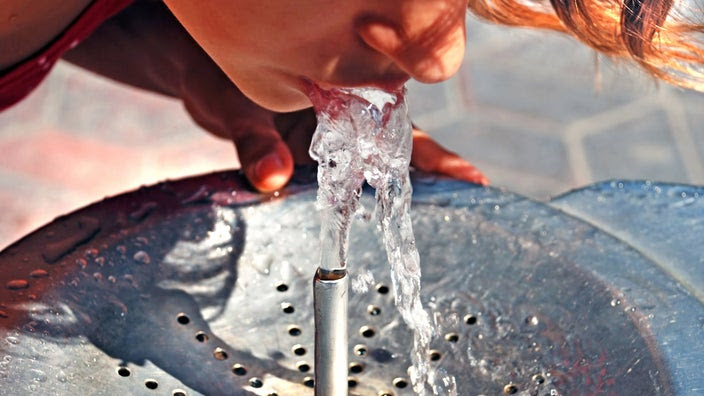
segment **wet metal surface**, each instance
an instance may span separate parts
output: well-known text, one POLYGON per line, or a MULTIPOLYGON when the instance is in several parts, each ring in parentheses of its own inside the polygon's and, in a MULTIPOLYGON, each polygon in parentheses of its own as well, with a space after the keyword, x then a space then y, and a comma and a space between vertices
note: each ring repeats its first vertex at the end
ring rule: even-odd
MULTIPOLYGON (((58 219, 0 253, 0 395, 47 394, 166 394, 176 396, 203 394, 313 395, 313 299, 311 282, 318 259, 318 226, 314 186, 301 181, 277 198, 250 193, 236 173, 219 173, 154 186, 109 199, 58 219)), ((454 376, 460 395, 490 394, 561 395, 590 394, 690 394, 704 388, 699 366, 703 358, 704 310, 701 302, 669 274, 668 267, 622 241, 562 211, 581 207, 579 199, 555 201, 560 210, 505 192, 423 177, 415 179, 414 227, 423 266, 423 300, 438 328, 429 358, 438 376, 454 376)), ((371 213, 356 220, 351 233, 349 267, 349 385, 352 395, 411 395, 407 371, 410 334, 394 308, 385 257, 371 213)), ((646 194, 636 203, 647 209, 651 198, 646 194)), ((363 200, 368 208, 373 198, 367 194, 363 200)), ((700 196, 690 208, 701 208, 700 196)))

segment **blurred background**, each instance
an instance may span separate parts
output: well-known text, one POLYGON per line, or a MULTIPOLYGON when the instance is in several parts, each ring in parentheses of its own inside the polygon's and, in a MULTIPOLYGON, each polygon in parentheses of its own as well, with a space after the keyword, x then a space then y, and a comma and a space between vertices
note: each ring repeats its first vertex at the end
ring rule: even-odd
MULTIPOLYGON (((606 59, 568 37, 555 33, 495 26, 469 18, 467 57, 458 75, 446 83, 434 85, 409 84, 409 101, 413 120, 447 147, 475 163, 495 185, 540 201, 597 181, 618 178, 704 184, 704 94, 676 88, 655 81, 631 65, 606 59)), ((199 129, 176 101, 120 85, 61 62, 43 84, 23 102, 0 115, 0 249, 52 219, 100 199, 160 181, 240 166, 231 143, 215 138, 199 129)))

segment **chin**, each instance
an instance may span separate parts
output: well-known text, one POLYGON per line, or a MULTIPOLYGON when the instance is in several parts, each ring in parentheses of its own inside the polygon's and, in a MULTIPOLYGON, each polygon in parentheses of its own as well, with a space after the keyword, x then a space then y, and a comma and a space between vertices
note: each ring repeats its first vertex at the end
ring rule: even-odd
POLYGON ((311 107, 312 105, 306 94, 298 90, 289 88, 281 88, 279 89, 272 89, 264 94, 254 94, 250 95, 248 92, 244 92, 247 97, 258 105, 271 111, 283 113, 296 111, 311 107))

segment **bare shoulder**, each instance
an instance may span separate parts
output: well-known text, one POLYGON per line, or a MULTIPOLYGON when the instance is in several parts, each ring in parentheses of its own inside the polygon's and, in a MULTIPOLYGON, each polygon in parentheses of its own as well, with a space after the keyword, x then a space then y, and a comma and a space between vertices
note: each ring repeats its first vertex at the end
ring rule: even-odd
POLYGON ((6 69, 37 52, 56 37, 90 4, 92 0, 3 0, 0 9, 0 49, 0 71, 6 69))

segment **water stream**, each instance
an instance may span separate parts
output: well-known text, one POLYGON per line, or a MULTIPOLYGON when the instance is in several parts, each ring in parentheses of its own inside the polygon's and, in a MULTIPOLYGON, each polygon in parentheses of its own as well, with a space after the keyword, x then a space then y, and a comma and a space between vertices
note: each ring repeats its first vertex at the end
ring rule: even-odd
POLYGON ((426 393, 426 382, 435 394, 453 394, 453 381, 428 381, 434 377, 428 368, 427 359, 433 328, 420 300, 420 260, 416 247, 409 213, 412 189, 409 177, 409 168, 412 145, 412 128, 404 98, 404 91, 390 92, 369 88, 325 90, 314 87, 310 95, 319 121, 310 149, 311 156, 319 162, 317 207, 321 214, 321 268, 331 270, 346 267, 349 230, 352 219, 359 206, 359 198, 364 180, 376 190, 376 211, 390 267, 396 305, 407 325, 413 332, 412 366, 408 371, 415 392, 422 395, 426 393))

